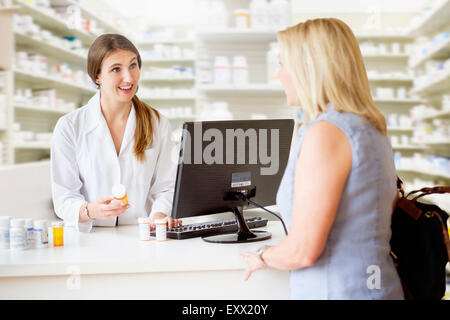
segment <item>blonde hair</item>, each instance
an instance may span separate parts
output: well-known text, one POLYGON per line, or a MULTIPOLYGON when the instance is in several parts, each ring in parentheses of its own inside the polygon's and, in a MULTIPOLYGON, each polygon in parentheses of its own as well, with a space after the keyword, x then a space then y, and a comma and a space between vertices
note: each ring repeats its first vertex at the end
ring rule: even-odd
POLYGON ((331 103, 338 112, 351 112, 360 116, 367 120, 382 133, 386 134, 386 123, 384 115, 375 105, 371 95, 370 88, 361 52, 357 41, 349 26, 339 19, 329 18, 309 20, 278 32, 278 40, 280 44, 280 56, 291 77, 296 90, 299 105, 301 105, 306 117, 306 122, 314 120, 323 112, 327 112, 327 104, 331 103))
MULTIPOLYGON (((104 34, 95 39, 89 49, 87 63, 87 73, 95 84, 96 79, 101 70, 101 65, 105 57, 111 52, 115 50, 126 50, 135 53, 137 57, 139 69, 141 69, 142 61, 139 52, 132 42, 125 37, 119 34, 104 34)), ((155 126, 155 121, 160 119, 160 116, 157 110, 151 107, 134 95, 132 98, 132 102, 134 106, 136 117, 136 127, 134 135, 134 153, 139 162, 143 163, 146 159, 145 154, 146 149, 153 144, 153 130, 155 126)))

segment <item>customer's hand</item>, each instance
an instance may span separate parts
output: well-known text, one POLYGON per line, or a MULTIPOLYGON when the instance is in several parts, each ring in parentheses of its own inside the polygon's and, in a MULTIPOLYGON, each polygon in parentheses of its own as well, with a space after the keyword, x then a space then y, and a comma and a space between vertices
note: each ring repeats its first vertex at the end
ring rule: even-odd
POLYGON ((244 275, 244 279, 245 281, 249 279, 251 275, 254 271, 267 268, 267 266, 258 256, 256 252, 248 252, 238 255, 247 263, 247 267, 244 275))
POLYGON ((169 230, 171 228, 177 227, 182 225, 182 220, 180 219, 174 219, 171 217, 161 212, 156 212, 153 216, 151 220, 151 224, 150 226, 151 230, 154 230, 156 226, 155 224, 155 220, 160 219, 168 218, 168 226, 169 230))
POLYGON ((93 219, 106 219, 118 216, 124 213, 131 205, 124 205, 122 201, 111 201, 115 199, 112 195, 108 195, 99 198, 95 201, 88 203, 88 207, 89 216, 93 219))

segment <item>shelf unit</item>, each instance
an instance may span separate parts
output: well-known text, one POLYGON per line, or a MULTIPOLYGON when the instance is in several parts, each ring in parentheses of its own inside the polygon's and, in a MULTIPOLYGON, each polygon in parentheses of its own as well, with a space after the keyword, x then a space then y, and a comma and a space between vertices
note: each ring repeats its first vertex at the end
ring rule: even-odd
POLYGON ((190 114, 195 114, 197 99, 195 68, 195 48, 194 25, 178 25, 166 26, 146 25, 141 41, 137 41, 137 46, 143 59, 143 66, 141 71, 140 88, 140 98, 147 103, 158 110, 169 119, 173 131, 181 128, 184 121, 191 121, 197 118, 194 116, 181 116, 187 113, 187 108, 190 114), (173 115, 172 109, 179 109, 182 108, 184 112, 179 113, 182 115, 173 115), (188 90, 189 94, 182 94, 176 90, 188 90), (165 92, 167 88, 170 88, 170 93, 165 92))
MULTIPOLYGON (((416 76, 412 90, 412 94, 420 96, 424 105, 432 106, 436 112, 424 116, 414 117, 414 127, 425 127, 428 131, 440 129, 434 125, 450 126, 450 108, 443 103, 443 95, 450 95, 450 65, 445 69, 433 71, 434 60, 447 60, 447 65, 450 58, 450 40, 443 32, 448 32, 450 27, 450 0, 442 0, 434 2, 432 7, 412 20, 407 34, 416 39, 417 48, 416 53, 412 54, 408 66, 415 72, 416 76)), ((409 166, 404 166, 399 169, 405 180, 411 183, 410 188, 414 189, 434 185, 450 185, 450 174, 430 160, 426 163, 422 162, 420 167, 415 161, 409 166)), ((427 148, 422 154, 430 159, 436 159, 437 155, 444 159, 450 157, 450 136, 434 137, 430 135, 428 139, 425 135, 419 140, 427 148)), ((450 210, 450 202, 437 197, 432 200, 445 210, 450 210)))
POLYGON ((11 16, 0 15, 2 30, 1 39, 7 53, 0 56, 0 68, 4 69, 3 73, 7 80, 6 98, 8 120, 6 130, 0 133, 0 139, 3 143, 3 165, 10 165, 19 163, 39 161, 49 157, 50 145, 48 141, 38 141, 36 138, 39 133, 51 133, 58 119, 63 115, 86 103, 96 90, 87 77, 85 72, 86 68, 87 50, 100 31, 120 33, 119 27, 101 19, 81 2, 69 0, 50 0, 50 6, 69 6, 75 10, 72 17, 95 20, 98 29, 89 31, 79 25, 71 24, 71 18, 62 18, 51 9, 40 6, 24 0, 13 0, 14 7, 10 9, 19 14, 18 21, 25 15, 30 16, 32 20, 38 27, 30 28, 29 23, 27 29, 17 26, 11 16), (12 59, 13 54, 20 51, 41 55, 46 59, 48 70, 39 72, 31 67, 17 68, 17 59, 12 59), (54 103, 44 105, 28 97, 26 102, 19 100, 15 97, 18 92, 29 94, 42 89, 48 90, 54 103), (80 40, 83 49, 72 50, 66 42, 50 40, 55 37, 59 38, 68 37, 74 37, 80 40), (57 76, 56 68, 63 70, 70 68, 77 77, 70 76, 66 71, 64 76, 57 76), (78 69, 83 73, 75 74, 78 69), (19 135, 16 131, 23 131, 19 135))

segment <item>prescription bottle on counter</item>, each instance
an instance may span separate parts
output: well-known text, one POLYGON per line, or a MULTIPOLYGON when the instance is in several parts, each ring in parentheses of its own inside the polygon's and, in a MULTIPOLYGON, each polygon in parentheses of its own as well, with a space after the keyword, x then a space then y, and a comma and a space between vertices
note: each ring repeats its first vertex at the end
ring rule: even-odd
POLYGON ((13 250, 25 250, 27 246, 26 237, 26 231, 24 227, 25 220, 23 219, 12 219, 11 222, 11 227, 9 232, 10 238, 10 249, 13 250))
POLYGON ((54 221, 53 223, 52 221, 53 240, 53 245, 54 247, 63 246, 64 244, 64 222, 62 221, 54 221))
POLYGON ((156 228, 156 241, 166 241, 167 239, 167 227, 168 223, 167 218, 163 218, 165 219, 157 219, 155 220, 156 228))
POLYGON ((139 219, 138 217, 139 229, 139 240, 142 241, 149 241, 150 239, 150 225, 151 221, 149 217, 140 217, 139 219))

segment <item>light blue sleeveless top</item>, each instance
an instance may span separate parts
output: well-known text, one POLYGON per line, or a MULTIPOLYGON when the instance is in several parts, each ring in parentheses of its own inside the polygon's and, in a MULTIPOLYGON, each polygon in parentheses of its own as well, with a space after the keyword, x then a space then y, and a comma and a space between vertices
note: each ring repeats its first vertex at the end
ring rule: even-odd
MULTIPOLYGON (((339 113, 328 103, 328 112, 321 114, 318 118, 299 130, 294 151, 291 155, 277 194, 277 204, 287 225, 291 225, 294 188, 294 176, 296 164, 304 135, 311 126, 320 121, 329 121, 345 133, 351 145, 352 151, 352 165, 330 233, 324 250, 313 266, 290 272, 291 299, 403 299, 404 297, 400 281, 392 260, 389 254, 390 248, 392 202, 396 195, 396 173, 391 146, 388 137, 383 135, 373 126, 359 116, 352 113, 339 113)), ((326 201, 327 195, 323 194, 323 200, 326 201)))

